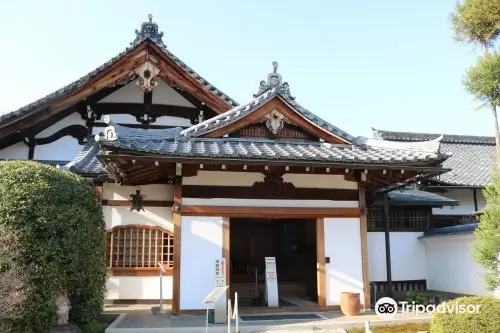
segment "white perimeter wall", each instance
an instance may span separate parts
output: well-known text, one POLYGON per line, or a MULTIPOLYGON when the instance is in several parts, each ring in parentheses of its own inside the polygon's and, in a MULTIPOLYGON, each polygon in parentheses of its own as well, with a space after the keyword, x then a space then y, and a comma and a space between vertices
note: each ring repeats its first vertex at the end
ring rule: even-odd
POLYGON ((180 310, 201 309, 206 308, 202 302, 205 298, 215 286, 214 275, 215 277, 215 260, 223 258, 223 219, 219 217, 187 216, 182 216, 181 241, 180 292, 180 310))
MULTIPOLYGON (((469 189, 453 189, 446 193, 438 194, 445 197, 459 201, 461 205, 452 207, 433 208, 433 215, 469 215, 475 211, 474 201, 473 196, 473 190, 469 189)), ((485 207, 486 203, 481 189, 476 189, 477 194, 478 210, 481 210, 485 207)))
MULTIPOLYGON (((391 232, 390 235, 392 281, 417 280, 423 280, 427 278, 426 250, 424 244, 417 238, 424 234, 421 232, 391 232)), ((384 232, 368 232, 368 247, 369 263, 370 281, 387 281, 385 249, 385 236, 384 232)))
MULTIPOLYGON (((138 212, 130 210, 128 206, 103 206, 103 212, 107 228, 122 225, 141 224, 161 227, 165 229, 173 232, 173 221, 171 208, 167 207, 145 207, 145 211, 138 212)), ((107 283, 107 299, 159 299, 159 277, 116 276, 109 276, 107 283)), ((144 196, 145 200, 173 200, 173 186, 169 185, 146 185, 141 187, 141 192, 144 196)), ((114 200, 130 200, 129 195, 136 192, 136 187, 126 186, 122 186, 115 184, 104 184, 103 189, 103 199, 114 200)), ((167 276, 163 278, 163 299, 172 299, 173 282, 172 276, 167 276)))
POLYGON ((326 297, 327 305, 340 305, 341 292, 355 292, 360 293, 360 299, 364 300, 363 291, 362 258, 361 248, 360 223, 360 218, 324 218, 325 256, 330 258, 330 264, 325 264, 326 274, 326 297))
POLYGON ((475 236, 471 235, 462 236, 454 235, 453 236, 437 237, 431 237, 420 240, 426 245, 427 261, 427 272, 428 270, 427 285, 428 289, 457 293, 476 295, 491 295, 483 286, 483 268, 475 262, 472 256, 472 247, 476 240, 475 236))

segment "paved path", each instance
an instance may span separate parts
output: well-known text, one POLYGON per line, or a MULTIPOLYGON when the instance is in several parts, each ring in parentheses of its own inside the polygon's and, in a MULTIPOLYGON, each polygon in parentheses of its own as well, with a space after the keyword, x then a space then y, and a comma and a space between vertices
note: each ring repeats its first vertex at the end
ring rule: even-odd
MULTIPOLYGON (((431 315, 398 314, 394 320, 388 321, 382 321, 372 312, 366 312, 354 317, 347 317, 337 312, 318 312, 322 318, 318 319, 299 320, 253 321, 239 321, 239 330, 244 333, 345 333, 340 329, 350 329, 356 327, 363 327, 368 320, 371 326, 411 323, 430 322, 431 315)), ((181 315, 177 316, 163 315, 153 315, 150 310, 140 309, 112 309, 122 313, 118 319, 107 329, 106 333, 205 333, 206 318, 202 315, 181 315)), ((208 333, 227 333, 227 324, 209 324, 208 333)), ((234 321, 231 326, 233 333, 235 328, 234 321)))

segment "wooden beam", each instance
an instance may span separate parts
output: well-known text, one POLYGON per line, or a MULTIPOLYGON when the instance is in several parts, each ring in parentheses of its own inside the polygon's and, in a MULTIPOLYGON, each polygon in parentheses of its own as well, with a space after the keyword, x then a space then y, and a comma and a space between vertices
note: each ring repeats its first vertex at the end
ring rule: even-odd
MULTIPOLYGON (((100 114, 129 114, 135 116, 142 113, 142 111, 147 111, 150 115, 154 114, 158 117, 165 116, 177 117, 189 119, 195 118, 198 114, 199 111, 195 108, 182 106, 153 104, 150 105, 138 103, 97 103, 92 108, 100 114)), ((145 99, 146 103, 148 101, 146 97, 145 99)))
MULTIPOLYGON (((172 314, 179 314, 180 308, 180 291, 181 271, 180 273, 181 265, 181 240, 182 218, 182 214, 179 212, 173 212, 174 234, 174 251, 173 258, 174 256, 173 265, 173 286, 172 309, 172 314)), ((182 177, 176 177, 174 185, 174 204, 180 206, 182 203, 182 177)))
MULTIPOLYGON (((112 268, 107 270, 108 276, 158 276, 160 271, 160 270, 157 266, 156 268, 150 267, 152 268, 112 268)), ((173 271, 169 268, 167 271, 162 274, 165 276, 171 276, 173 275, 173 271)))
POLYGON ((326 295, 326 274, 325 251, 325 247, 324 224, 324 218, 316 218, 316 244, 317 266, 317 290, 318 306, 327 306, 326 295))
POLYGON ((366 191, 365 186, 361 181, 358 185, 359 189, 359 206, 361 210, 360 223, 361 250, 363 286, 364 302, 365 309, 370 308, 371 304, 370 289, 369 266, 368 239, 367 235, 368 231, 367 209, 366 202, 366 191))
MULTIPOLYGON (((173 203, 173 201, 151 200, 144 200, 143 203, 143 207, 172 207, 173 203)), ((131 206, 131 201, 129 200, 111 200, 105 199, 101 202, 102 206, 131 206)))
POLYGON ((249 199, 270 199, 321 200, 348 201, 358 201, 358 190, 340 189, 302 188, 297 188, 283 184, 283 186, 262 185, 261 186, 248 187, 238 186, 205 186, 189 185, 183 187, 183 191, 184 197, 191 198, 226 198, 249 199))
POLYGON ((306 218, 329 217, 358 217, 362 214, 359 208, 297 208, 265 207, 251 207, 229 206, 201 206, 187 205, 181 207, 181 214, 191 216, 201 215, 206 216, 240 217, 267 218, 306 218))

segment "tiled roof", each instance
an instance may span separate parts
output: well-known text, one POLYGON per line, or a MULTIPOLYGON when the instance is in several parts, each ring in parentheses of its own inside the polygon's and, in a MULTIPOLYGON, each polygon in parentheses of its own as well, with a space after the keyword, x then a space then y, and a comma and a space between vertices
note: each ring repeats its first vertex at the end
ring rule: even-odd
POLYGON ((423 236, 419 237, 420 239, 424 238, 444 236, 458 235, 471 234, 475 231, 478 226, 478 223, 470 223, 466 224, 448 227, 432 229, 426 232, 425 232, 423 236))
POLYGON ((180 67, 188 73, 192 77, 198 81, 206 88, 224 101, 229 105, 237 107, 238 103, 232 99, 202 77, 173 54, 167 49, 161 38, 163 34, 158 32, 158 28, 156 23, 152 22, 150 16, 150 21, 142 23, 141 31, 136 31, 137 36, 133 43, 122 52, 91 72, 77 80, 54 92, 17 110, 5 113, 0 116, 0 124, 7 122, 14 118, 34 112, 40 111, 44 107, 57 100, 65 97, 75 92, 86 83, 104 71, 128 54, 144 41, 149 40, 153 42, 171 59, 180 67), (156 30, 156 34, 152 33, 156 30))
MULTIPOLYGON (((486 186, 489 182, 496 162, 496 157, 495 141, 494 137, 476 136, 446 135, 445 133, 441 141, 441 151, 445 153, 450 153, 451 157, 446 160, 443 164, 444 169, 450 169, 452 170, 439 176, 434 180, 444 185, 459 186, 482 187, 486 186)), ((419 142, 436 138, 439 134, 396 132, 378 130, 374 130, 376 138, 390 141, 407 142, 419 142)))
POLYGON ((100 162, 97 158, 98 153, 100 149, 98 142, 97 143, 93 137, 90 137, 84 147, 72 161, 65 165, 60 168, 65 169, 79 174, 98 175, 103 174, 107 174, 107 171, 103 167, 100 162))
MULTIPOLYGON (((419 190, 411 186, 410 186, 389 192, 388 193, 389 205, 421 205, 438 207, 445 206, 459 206, 459 201, 450 199, 430 192, 419 190)), ((383 200, 379 199, 374 202, 377 206, 383 204, 383 200)))
POLYGON ((273 160, 336 163, 369 165, 370 164, 408 164, 425 162, 429 164, 438 164, 448 157, 436 151, 403 150, 408 145, 403 143, 393 149, 381 148, 374 145, 338 144, 333 144, 322 142, 274 140, 266 139, 223 137, 225 138, 209 138, 185 137, 182 129, 171 129, 168 136, 164 130, 150 129, 146 130, 130 128, 112 124, 108 115, 104 120, 113 126, 105 127, 105 132, 100 136, 96 136, 96 140, 100 141, 104 149, 108 148, 141 152, 174 157, 197 158, 214 158, 256 160, 273 160), (177 130, 181 135, 175 135, 177 130))

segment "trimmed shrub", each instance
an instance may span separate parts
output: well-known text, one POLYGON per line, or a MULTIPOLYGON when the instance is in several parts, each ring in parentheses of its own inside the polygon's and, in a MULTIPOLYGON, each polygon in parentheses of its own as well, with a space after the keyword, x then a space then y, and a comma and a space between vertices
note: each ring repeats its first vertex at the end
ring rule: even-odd
POLYGON ((82 327, 94 321, 102 311, 106 279, 104 221, 100 201, 93 188, 82 178, 74 174, 32 161, 2 161, 0 167, 0 296, 10 301, 3 304, 0 313, 1 332, 10 333, 48 332, 55 325, 55 302, 56 294, 66 289, 71 303, 70 321, 82 327))
POLYGON ((462 305, 466 307, 470 305, 480 305, 479 313, 458 313, 454 311, 450 313, 435 313, 431 325, 431 333, 447 333, 451 332, 458 333, 469 333, 473 332, 492 333, 496 333, 500 332, 500 299, 492 297, 481 297, 461 297, 446 303, 450 306, 462 305))

